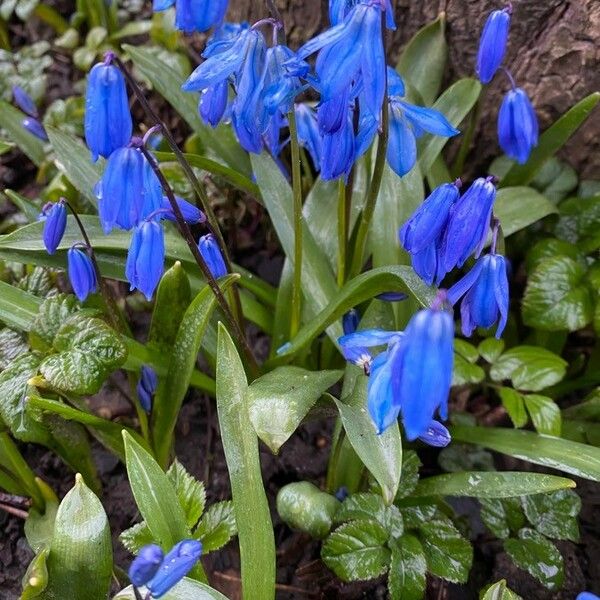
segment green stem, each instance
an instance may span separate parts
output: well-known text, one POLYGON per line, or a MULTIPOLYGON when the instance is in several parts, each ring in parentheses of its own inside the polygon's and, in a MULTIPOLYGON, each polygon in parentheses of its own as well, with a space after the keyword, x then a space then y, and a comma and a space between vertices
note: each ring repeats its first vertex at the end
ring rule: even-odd
POLYGON ((291 150, 293 197, 294 229, 294 270, 292 290, 290 337, 293 338, 299 330, 301 317, 302 287, 303 233, 303 213, 301 169, 300 156, 296 122, 293 108, 288 115, 288 119, 291 142, 291 150))
POLYGON ((487 86, 484 86, 482 91, 474 108, 471 112, 468 128, 463 139, 451 171, 453 180, 454 179, 458 178, 463 172, 466 159, 471 147, 475 134, 481 115, 487 90, 487 86))
POLYGON ((334 494, 336 490, 335 488, 336 482, 337 468, 345 435, 345 431, 341 423, 341 420, 338 416, 336 423, 336 429, 332 441, 332 449, 329 460, 326 478, 326 489, 329 494, 334 494))
POLYGON ((346 193, 346 189, 343 178, 341 176, 338 181, 338 255, 337 283, 340 288, 344 285, 345 277, 347 246, 347 232, 348 228, 346 204, 347 197, 346 193))

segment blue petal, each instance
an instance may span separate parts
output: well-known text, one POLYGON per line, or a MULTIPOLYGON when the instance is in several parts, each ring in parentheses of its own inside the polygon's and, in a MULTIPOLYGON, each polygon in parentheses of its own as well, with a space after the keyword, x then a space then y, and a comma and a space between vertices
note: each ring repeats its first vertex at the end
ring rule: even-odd
POLYGON ((39 118, 39 113, 37 107, 34 101, 30 95, 21 87, 15 85, 12 89, 13 97, 15 102, 23 112, 34 118, 39 118))
POLYGON ((417 155, 416 140, 411 128, 400 107, 394 102, 390 102, 390 120, 389 141, 387 151, 387 160, 391 168, 397 175, 402 176, 408 173, 413 167, 416 162, 417 155))
POLYGON ((63 237, 66 228, 67 220, 67 212, 64 200, 53 204, 49 211, 46 211, 46 217, 43 230, 43 239, 47 252, 51 255, 55 253, 63 237))
POLYGON ((175 4, 175 0, 153 0, 153 10, 156 11, 162 11, 167 9, 175 4))
POLYGON ((82 302, 86 299, 88 295, 96 290, 97 286, 97 280, 95 270, 90 258, 85 252, 78 248, 71 248, 68 252, 67 256, 68 266, 68 276, 74 292, 78 299, 82 302))
POLYGON ((172 550, 166 555, 158 571, 154 577, 147 585, 152 594, 152 598, 159 599, 171 589, 190 571, 200 558, 202 553, 202 543, 196 540, 183 540, 174 546, 172 550))
POLYGON ((477 64, 477 73, 481 82, 485 84, 489 83, 495 74, 501 64, 505 54, 510 22, 510 15, 506 9, 493 11, 487 18, 481 37, 478 51, 477 64))
POLYGON ((425 131, 432 134, 446 137, 450 137, 461 133, 451 125, 442 113, 434 109, 412 105, 402 101, 398 101, 404 110, 406 117, 412 124, 425 131))
POLYGON ((227 78, 215 85, 204 90, 201 96, 199 104, 199 113, 204 122, 215 128, 222 120, 227 108, 229 87, 227 78))
POLYGON ((507 263, 503 256, 496 256, 495 274, 496 278, 495 285, 495 294, 500 316, 496 332, 495 337, 499 339, 504 331, 507 322, 509 309, 509 290, 507 274, 507 263))
POLYGON ((405 94, 405 87, 403 79, 397 71, 391 67, 387 66, 387 71, 388 96, 393 97, 403 97, 405 94))
POLYGON ((403 334, 397 331, 390 331, 378 329, 368 329, 341 336, 338 340, 339 345, 346 348, 359 347, 373 347, 385 345, 399 341, 403 334))
POLYGON ((401 345, 399 344, 388 352, 384 352, 378 355, 372 363, 367 392, 367 407, 378 434, 382 434, 389 426, 396 422, 400 411, 400 405, 395 401, 392 384, 393 372, 398 356, 401 352, 401 345))
POLYGON ((373 6, 366 14, 361 34, 362 55, 361 60, 361 71, 364 82, 364 97, 367 107, 376 118, 381 114, 386 85, 386 66, 381 27, 381 11, 377 6, 373 6))
POLYGON ((227 268, 218 244, 213 234, 208 234, 201 237, 198 243, 199 250, 215 280, 227 274, 227 268))
POLYGON ((449 289, 447 293, 447 297, 448 301, 451 305, 455 305, 461 297, 463 297, 479 278, 481 272, 484 267, 484 257, 483 257, 477 261, 472 269, 462 278, 449 289))
POLYGON ((155 544, 150 544, 142 547, 137 556, 133 561, 128 571, 129 578, 134 586, 141 587, 150 581, 156 573, 164 557, 164 555, 160 547, 155 544))
POLYGON ((446 447, 451 441, 451 437, 447 428, 436 420, 432 420, 424 433, 420 435, 418 439, 427 444, 434 447, 446 447))

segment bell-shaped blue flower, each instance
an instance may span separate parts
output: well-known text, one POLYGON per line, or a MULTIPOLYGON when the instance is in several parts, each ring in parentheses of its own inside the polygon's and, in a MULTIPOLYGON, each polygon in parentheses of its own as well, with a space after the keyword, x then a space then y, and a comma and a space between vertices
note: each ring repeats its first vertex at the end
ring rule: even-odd
POLYGON ((36 105, 33 99, 22 87, 15 85, 12 89, 13 97, 14 101, 20 109, 28 115, 36 119, 40 116, 36 105))
MULTIPOLYGON (((337 25, 343 22, 348 13, 360 0, 329 0, 329 17, 331 25, 337 25)), ((385 0, 386 20, 386 24, 387 28, 392 30, 396 28, 395 24, 392 4, 391 0, 385 0)))
POLYGON ((493 177, 478 178, 469 188, 452 206, 441 247, 441 260, 446 273, 456 266, 461 266, 474 252, 478 258, 483 248, 490 225, 493 205, 496 197, 496 188, 493 182, 493 177))
POLYGON ((203 121, 214 128, 221 122, 225 114, 227 108, 228 102, 229 85, 227 80, 224 80, 211 87, 205 89, 201 95, 199 105, 199 113, 203 121))
POLYGON ((488 328, 497 323, 496 338, 500 338, 507 322, 509 305, 509 290, 507 276, 507 267, 505 259, 502 255, 490 254, 480 257, 472 269, 460 280, 448 290, 448 299, 451 304, 456 304, 462 296, 461 311, 462 331, 465 336, 469 337, 477 327, 488 328))
POLYGON ((378 434, 382 434, 390 425, 397 421, 401 408, 394 395, 393 382, 395 369, 402 350, 402 344, 394 344, 391 349, 380 353, 372 362, 370 370, 367 393, 367 407, 378 434))
POLYGON ((297 127, 298 139, 300 146, 306 149, 312 159, 314 167, 318 173, 321 169, 322 141, 315 112, 311 107, 305 104, 296 104, 295 109, 297 127))
POLYGON ((355 158, 356 139, 354 133, 352 120, 349 114, 345 123, 339 130, 334 133, 322 135, 321 174, 322 180, 332 180, 341 177, 347 178, 352 168, 355 158))
POLYGON ((421 441, 430 446, 437 447, 446 447, 451 441, 451 436, 447 428, 439 422, 435 420, 432 420, 427 428, 418 438, 421 441))
POLYGON ((500 146, 507 156, 515 160, 520 164, 526 163, 529 158, 532 149, 537 146, 539 130, 537 117, 534 109, 526 93, 520 88, 516 88, 509 91, 504 98, 498 115, 498 135, 500 146))
MULTIPOLYGON (((206 222, 206 215, 198 208, 193 204, 180 197, 176 196, 175 199, 186 223, 191 224, 200 224, 206 222)), ((172 209, 170 201, 167 197, 163 196, 161 208, 161 216, 166 219, 173 222, 177 222, 175 215, 172 209)))
MULTIPOLYGON (((125 146, 129 143, 132 135, 132 121, 124 76, 117 67, 109 63, 105 62, 96 64, 91 70, 88 79, 85 103, 85 118, 84 125, 86 142, 92 154, 92 158, 95 162, 99 155, 107 158, 116 150, 125 146)), ((106 61, 110 61, 109 55, 106 61)))
POLYGON ((137 384, 136 388, 139 400, 142 407, 148 414, 151 411, 153 398, 158 385, 158 378, 154 369, 149 365, 142 366, 140 378, 137 384))
POLYGON ((55 253, 62 239, 65 232, 67 221, 67 211, 65 201, 62 199, 57 202, 46 206, 42 214, 44 221, 43 236, 43 241, 47 251, 51 255, 55 253))
POLYGON ((77 247, 73 247, 67 252, 68 270, 68 276, 75 295, 82 302, 87 298, 89 294, 96 291, 98 283, 95 270, 92 261, 86 252, 77 247))
POLYGON ((343 315, 342 322, 344 334, 347 335, 351 334, 355 332, 359 324, 360 316, 357 310, 353 308, 351 309, 343 315))
POLYGON ((447 273, 444 267, 441 255, 441 239, 437 239, 418 252, 411 253, 411 263, 414 270, 427 285, 432 285, 434 282, 439 285, 447 273))
POLYGON ((138 554, 131 564, 128 571, 129 578, 134 586, 139 587, 147 584, 155 575, 163 560, 164 556, 162 549, 157 544, 150 544, 141 548, 138 554))
POLYGON ((99 201, 99 217, 104 230, 108 234, 115 226, 127 230, 133 228, 149 215, 161 207, 163 195, 160 183, 147 160, 138 148, 130 146, 116 150, 108 159, 103 176, 98 185, 96 191, 99 201))
POLYGON ((167 553, 154 577, 147 583, 147 587, 150 591, 153 598, 157 599, 161 597, 176 585, 194 566, 200 558, 202 553, 202 543, 196 540, 190 539, 179 542, 167 553))
POLYGON ((44 127, 38 120, 32 117, 25 117, 21 122, 22 127, 31 134, 43 141, 48 141, 48 137, 44 127))
POLYGON ((150 301, 163 273, 165 255, 164 232, 162 226, 154 221, 145 221, 134 230, 126 261, 125 273, 130 285, 131 290, 138 289, 150 301))
POLYGON ((201 237, 198 243, 199 250, 211 273, 215 279, 217 279, 227 274, 227 268, 215 236, 211 232, 201 237))
POLYGON ((480 40, 477 59, 477 64, 476 71, 481 82, 485 84, 489 83, 502 63, 505 54, 510 24, 510 8, 492 11, 486 21, 480 40))

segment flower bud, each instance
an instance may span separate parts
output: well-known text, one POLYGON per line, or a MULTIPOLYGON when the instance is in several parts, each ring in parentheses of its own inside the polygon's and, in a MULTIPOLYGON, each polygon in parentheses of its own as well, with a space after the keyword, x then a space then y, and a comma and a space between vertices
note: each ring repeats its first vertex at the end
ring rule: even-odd
POLYGON ((355 332, 358 326, 360 317, 359 313, 356 309, 352 309, 344 314, 342 321, 344 334, 348 335, 355 332))
POLYGON ((136 388, 139 400, 142 407, 148 414, 152 408, 152 401, 158 385, 158 379, 155 370, 151 367, 147 365, 143 365, 141 371, 141 375, 136 388))
POLYGON ((43 241, 48 253, 51 255, 55 253, 63 237, 66 228, 67 218, 67 213, 65 201, 61 199, 56 203, 46 206, 41 217, 45 220, 43 231, 43 241))
POLYGON ((222 255, 218 244, 213 234, 208 234, 201 237, 198 244, 198 247, 202 256, 214 278, 217 279, 227 274, 227 268, 222 255))
POLYGON ((23 128, 36 137, 43 141, 48 141, 48 137, 45 130, 43 126, 37 119, 30 117, 25 117, 21 123, 23 128))
POLYGON ((68 276, 74 292, 78 299, 82 302, 86 299, 89 294, 96 291, 98 284, 94 267, 90 258, 86 252, 76 247, 72 247, 68 252, 67 258, 68 260, 68 276))
POLYGON ((502 63, 505 54, 508 37, 510 22, 510 9, 495 10, 489 15, 485 24, 480 40, 477 61, 477 73, 481 82, 485 84, 489 83, 502 63))
MULTIPOLYGON (((176 201, 185 221, 189 224, 197 224, 206 222, 206 217, 204 213, 193 204, 180 197, 175 197, 176 201)), ((165 210, 162 214, 162 216, 169 221, 176 222, 176 218, 171 206, 169 199, 163 195, 161 209, 165 210)))
POLYGON ((38 118, 39 114, 35 103, 31 96, 21 87, 15 85, 12 89, 14 101, 20 109, 28 115, 34 118, 38 118))
POLYGON ((446 447, 451 441, 451 437, 447 428, 436 420, 431 420, 430 424, 422 434, 418 436, 418 439, 427 444, 434 447, 446 447))
POLYGON ((515 160, 520 164, 525 164, 529 158, 532 149, 537 146, 539 130, 537 117, 534 109, 525 92, 520 88, 515 88, 507 93, 503 100, 498 117, 498 135, 500 146, 507 156, 515 160))
POLYGON ((155 544, 150 544, 141 548, 137 556, 131 564, 128 572, 129 578, 134 586, 140 587, 148 583, 155 575, 163 560, 164 556, 163 552, 159 546, 155 544))
POLYGON ((147 586, 151 593, 154 600, 160 598, 176 585, 193 567, 200 558, 202 553, 202 543, 196 540, 189 539, 181 541, 174 546, 164 558, 158 570, 147 586))
POLYGON ((163 273, 165 256, 164 233, 162 226, 154 221, 145 221, 134 230, 127 257, 125 272, 127 278, 131 285, 130 290, 138 289, 150 301, 163 273))

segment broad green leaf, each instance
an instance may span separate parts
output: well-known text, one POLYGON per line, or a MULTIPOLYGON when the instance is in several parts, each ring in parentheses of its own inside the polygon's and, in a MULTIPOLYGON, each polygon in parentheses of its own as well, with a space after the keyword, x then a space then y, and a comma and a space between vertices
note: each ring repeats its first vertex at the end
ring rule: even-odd
POLYGON ((154 543, 154 538, 145 520, 129 528, 121 533, 119 538, 124 547, 130 552, 135 555, 137 555, 142 547, 149 544, 154 543))
POLYGON ((149 342, 155 344, 161 349, 169 350, 175 342, 182 320, 191 300, 190 280, 178 260, 172 267, 165 272, 158 285, 148 338, 149 342))
POLYGON ((532 394, 523 396, 524 402, 530 415, 535 428, 538 433, 554 436, 560 436, 561 432, 561 423, 562 421, 560 409, 556 403, 550 398, 540 395, 532 394))
POLYGON ((405 501, 401 501, 401 512, 405 528, 407 530, 417 529, 420 525, 433 519, 437 511, 437 505, 423 502, 418 504, 411 504, 412 500, 408 497, 405 501))
POLYGON ((584 267, 587 266, 584 253, 574 244, 564 240, 555 238, 544 238, 535 244, 528 252, 526 258, 526 268, 528 273, 531 274, 548 260, 558 256, 571 258, 584 267))
POLYGON ((399 429, 397 424, 390 425, 382 435, 377 435, 375 428, 367 409, 367 377, 361 376, 357 379, 354 389, 350 395, 341 400, 336 400, 342 423, 351 444, 358 456, 380 485, 385 503, 389 505, 394 499, 399 488, 402 464, 402 447, 399 429))
MULTIPOLYGON (((441 94, 432 107, 441 112, 454 127, 458 127, 478 100, 482 87, 478 80, 465 78, 456 82, 441 94)), ((428 173, 435 161, 450 138, 426 134, 418 141, 418 161, 422 173, 428 173)))
POLYGON ((198 522, 204 510, 206 499, 206 494, 203 482, 199 481, 189 474, 179 461, 175 460, 167 471, 167 475, 171 483, 174 488, 180 504, 185 514, 186 521, 188 528, 193 529, 198 522))
POLYGON ((481 596, 481 600, 523 600, 520 596, 513 592, 508 588, 505 580, 502 580, 493 584, 486 589, 484 594, 481 596))
POLYGON ((0 100, 0 126, 7 131, 10 137, 35 165, 39 167, 45 158, 44 142, 29 132, 22 126, 22 122, 26 115, 6 102, 0 100))
POLYGON ((48 585, 40 597, 44 600, 79 597, 91 600, 106 600, 109 591, 113 564, 112 557, 112 544, 108 520, 100 501, 85 484, 81 476, 77 474, 75 485, 61 502, 56 515, 55 525, 47 561, 48 585))
POLYGON ((207 509, 194 533, 194 537, 202 541, 203 547, 203 553, 206 554, 219 549, 229 542, 229 540, 237 534, 237 526, 235 516, 233 503, 230 501, 221 501, 212 505, 207 509))
POLYGON ((451 472, 476 471, 495 471, 493 457, 491 453, 481 448, 473 448, 465 444, 453 443, 447 447, 442 449, 438 457, 438 464, 444 471, 451 472))
POLYGON ((448 581, 456 583, 463 583, 467 581, 473 558, 473 550, 469 541, 462 537, 451 521, 441 520, 433 520, 429 522, 421 524, 419 530, 419 535, 427 562, 428 569, 431 573, 448 581))
MULTIPOLYGON (((164 600, 228 600, 227 597, 205 584, 185 577, 176 585, 164 595, 160 597, 164 600)), ((137 600, 133 587, 129 587, 119 592, 112 600, 137 600)), ((140 590, 143 595, 146 592, 143 586, 140 590)))
POLYGON ((39 512, 36 508, 32 508, 28 511, 28 515, 24 525, 24 532, 26 536, 28 544, 35 553, 41 552, 44 548, 49 546, 51 542, 55 524, 56 516, 59 506, 57 498, 51 501, 46 500, 45 512, 39 512))
POLYGON ((51 347, 55 337, 59 330, 68 318, 81 308, 74 295, 58 294, 58 295, 49 297, 42 302, 36 315, 31 325, 31 329, 30 338, 33 346, 39 346, 38 337, 47 348, 51 347))
POLYGON ((388 539, 388 533, 380 524, 373 520, 365 520, 361 519, 344 524, 335 530, 325 541, 321 550, 321 557, 324 563, 343 581, 351 581, 371 579, 375 578, 388 571, 390 560, 390 552, 384 545, 388 539))
POLYGON ((58 353, 46 357, 39 366, 40 372, 52 388, 65 392, 80 395, 85 395, 97 393, 107 377, 125 362, 127 355, 127 348, 117 333, 103 321, 97 318, 73 314, 61 327, 54 338, 53 347, 58 353))
POLYGON ((445 71, 448 51, 445 35, 445 28, 446 22, 445 13, 441 13, 436 20, 422 28, 413 36, 401 54, 396 69, 402 76, 419 94, 426 106, 431 105, 439 93, 445 71))
POLYGON ((523 300, 523 320, 528 325, 542 330, 555 331, 565 330, 575 331, 584 327, 592 320, 594 312, 594 301, 591 289, 585 278, 586 269, 579 263, 566 256, 554 256, 543 261, 529 276, 523 300))
POLYGON ((21 593, 20 600, 31 600, 34 598, 39 598, 48 585, 48 577, 47 560, 50 549, 48 545, 39 550, 30 563, 24 576, 22 582, 23 588, 21 593))
POLYGON ((254 381, 247 390, 246 401, 250 419, 259 438, 276 454, 297 428, 319 398, 342 377, 343 371, 312 371, 292 366, 281 366, 254 381))
POLYGON ((594 92, 579 102, 564 114, 540 136, 538 145, 533 150, 526 164, 522 165, 514 164, 500 182, 503 187, 528 184, 534 178, 545 162, 555 154, 568 140, 571 136, 587 118, 600 99, 600 92, 594 92))
POLYGON ((9 189, 3 190, 5 197, 16 206, 25 216, 28 222, 33 222, 37 220, 41 211, 41 203, 38 201, 34 201, 26 197, 21 195, 14 191, 9 189))
POLYGON ((453 440, 479 445, 527 461, 561 470, 573 475, 600 482, 600 449, 587 445, 553 437, 543 436, 532 432, 499 428, 464 426, 452 426, 450 430, 453 440))
POLYGON ((217 387, 217 407, 222 441, 228 468, 239 538, 243 597, 247 600, 267 600, 275 597, 275 544, 269 508, 262 480, 258 447, 258 439, 251 425, 246 402, 247 382, 243 366, 232 340, 224 326, 219 323, 219 331, 216 375, 217 387))
POLYGON ((457 353, 455 353, 454 360, 452 378, 452 386, 458 386, 468 384, 480 383, 485 377, 485 373, 482 368, 478 365, 470 363, 464 357, 457 353))
POLYGON ((482 498, 501 498, 519 496, 523 496, 567 488, 575 487, 575 483, 568 479, 551 475, 523 472, 463 472, 436 476, 420 480, 412 496, 468 496, 482 498))
POLYGON ((504 545, 505 550, 518 567, 525 570, 536 578, 550 590, 560 589, 564 579, 564 568, 562 556, 556 547, 542 535, 531 529, 522 529, 519 533, 519 539, 512 538, 505 540, 504 545))
POLYGON ((599 232, 600 220, 600 194, 588 198, 580 197, 567 199, 560 204, 560 218, 555 228, 555 235, 576 245, 582 252, 591 252, 600 248, 600 236, 599 232))
POLYGON ((0 329, 0 371, 6 369, 15 359, 29 350, 29 346, 21 335, 17 332, 5 327, 0 329))
POLYGON ((560 381, 565 375, 567 364, 561 357, 541 347, 535 346, 517 346, 502 354, 491 367, 490 374, 494 381, 512 380, 514 387, 521 390, 530 391, 538 391, 551 386, 560 381))
POLYGON ((558 539, 567 539, 575 542, 579 541, 579 531, 577 518, 581 509, 581 501, 577 493, 571 490, 560 490, 552 493, 528 496, 521 499, 524 512, 527 518, 536 530, 548 537, 558 539))
POLYGON ((481 516, 482 520, 488 529, 497 537, 501 539, 505 539, 509 537, 512 531, 517 531, 527 523, 521 505, 521 499, 517 497, 500 499, 488 498, 480 498, 479 501, 481 505, 481 516))
POLYGON ((335 497, 322 491, 310 482, 302 481, 288 484, 279 490, 277 497, 277 511, 282 520, 292 528, 305 532, 315 538, 322 539, 329 533, 341 509, 341 504, 335 497))
POLYGON ((462 339, 454 339, 454 347, 455 353, 459 355, 464 358, 467 362, 475 364, 479 358, 479 353, 476 347, 462 339))
POLYGON ((391 560, 388 581, 388 587, 391 600, 420 600, 424 597, 426 581, 427 562, 421 544, 417 538, 411 535, 406 535, 391 544, 391 560))
MULTIPOLYGON (((196 296, 184 314, 178 333, 170 353, 169 367, 165 376, 159 378, 159 385, 154 399, 152 415, 152 432, 157 459, 163 467, 168 463, 177 419, 181 406, 190 384, 190 380, 193 372, 204 333, 216 304, 216 300, 209 286, 205 286, 196 296)), ((234 282, 237 276, 231 275, 220 280, 220 287, 224 291, 234 282)))
POLYGON ((336 522, 341 523, 358 519, 373 519, 379 522, 382 526, 386 527, 386 512, 387 508, 380 495, 372 493, 358 493, 348 496, 343 502, 336 515, 336 522))
POLYGON ((422 465, 417 453, 413 450, 407 450, 403 452, 400 484, 399 485, 396 500, 410 496, 416 487, 419 480, 419 470, 422 465))
POLYGON ((126 462, 128 477, 136 503, 141 514, 148 526, 156 543, 160 544, 164 551, 169 550, 175 543, 189 537, 190 533, 186 523, 186 517, 171 481, 150 454, 139 445, 127 432, 123 432, 126 455, 126 462))
POLYGON ((527 424, 528 418, 525 405, 524 398, 518 391, 508 387, 501 387, 498 391, 503 405, 516 428, 522 428, 527 424))

